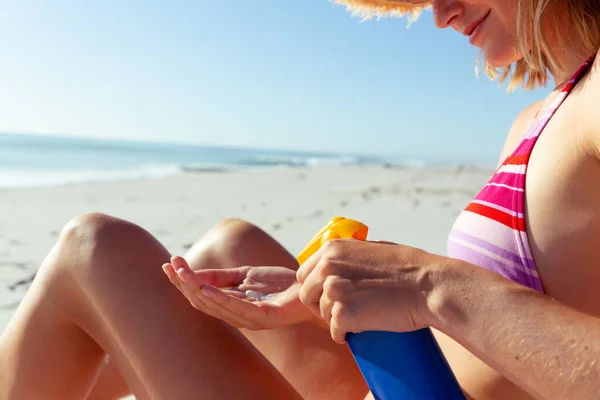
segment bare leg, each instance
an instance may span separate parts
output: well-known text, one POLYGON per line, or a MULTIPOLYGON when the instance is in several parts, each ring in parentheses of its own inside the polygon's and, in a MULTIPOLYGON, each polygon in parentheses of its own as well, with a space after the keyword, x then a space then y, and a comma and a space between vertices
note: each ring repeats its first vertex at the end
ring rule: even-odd
POLYGON ((168 281, 161 270, 162 263, 168 260, 169 254, 157 241, 139 227, 121 220, 98 214, 90 214, 77 219, 66 227, 56 245, 45 260, 32 286, 0 340, 0 399, 81 399, 88 395, 108 352, 138 399, 241 399, 292 399, 300 397, 270 363, 236 330, 193 309, 168 281))
MULTIPOLYGON (((295 326, 267 331, 241 331, 283 375, 305 399, 338 399, 342 400, 363 399, 369 390, 347 347, 338 345, 331 340, 329 332, 312 324, 303 324, 295 326)), ((214 268, 231 268, 246 265, 269 265, 284 266, 294 269, 298 268, 295 258, 271 237, 259 228, 244 221, 232 219, 224 221, 216 226, 199 240, 185 256, 193 269, 214 268)), ((119 380, 115 379, 110 386, 117 387, 119 380)))
MULTIPOLYGON (((318 327, 311 322, 289 327, 263 331, 241 331, 283 375, 305 399, 319 399, 338 400, 363 399, 368 392, 368 388, 347 346, 336 344, 331 338, 328 330, 318 327)), ((238 219, 229 219, 218 224, 195 244, 185 256, 192 269, 221 268, 233 268, 246 265, 257 266, 271 265, 288 267, 295 270, 299 268, 296 259, 280 244, 257 226, 238 219)))
POLYGON ((112 362, 107 355, 105 364, 102 368, 90 394, 87 398, 87 400, 118 400, 132 393, 131 392, 127 383, 113 361, 112 362))

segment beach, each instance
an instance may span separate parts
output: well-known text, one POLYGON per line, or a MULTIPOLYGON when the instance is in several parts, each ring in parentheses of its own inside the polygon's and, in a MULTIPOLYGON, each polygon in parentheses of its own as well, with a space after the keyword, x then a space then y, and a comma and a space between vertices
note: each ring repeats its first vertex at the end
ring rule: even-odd
POLYGON ((172 254, 182 255, 204 233, 223 218, 242 218, 259 226, 279 241, 293 254, 297 254, 321 227, 331 218, 339 215, 360 220, 370 227, 369 239, 390 241, 417 247, 439 254, 445 254, 446 237, 457 215, 487 180, 491 171, 485 168, 457 167, 426 167, 370 166, 323 166, 312 168, 287 168, 225 172, 208 172, 188 173, 169 177, 39 188, 0 190, 0 206, 3 211, 0 217, 0 331, 4 329, 28 288, 41 262, 55 242, 63 226, 74 217, 89 212, 101 212, 131 221, 145 228, 164 244, 172 254))

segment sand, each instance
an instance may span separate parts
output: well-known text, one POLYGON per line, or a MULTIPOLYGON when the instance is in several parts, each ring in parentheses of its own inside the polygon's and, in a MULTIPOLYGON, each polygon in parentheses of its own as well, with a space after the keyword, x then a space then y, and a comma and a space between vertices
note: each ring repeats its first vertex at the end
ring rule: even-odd
POLYGON ((153 234, 174 254, 183 254, 203 233, 220 220, 230 217, 242 218, 257 224, 277 239, 294 254, 298 253, 312 237, 331 217, 339 215, 360 220, 370 226, 370 239, 391 241, 417 247, 439 254, 445 254, 446 237, 457 215, 491 175, 491 170, 461 167, 417 168, 382 166, 346 166, 340 167, 299 168, 235 172, 212 172, 192 173, 168 178, 127 181, 32 189, 0 191, 0 332, 4 329, 30 284, 41 262, 56 240, 63 226, 75 216, 92 211, 107 213, 139 224, 153 234))

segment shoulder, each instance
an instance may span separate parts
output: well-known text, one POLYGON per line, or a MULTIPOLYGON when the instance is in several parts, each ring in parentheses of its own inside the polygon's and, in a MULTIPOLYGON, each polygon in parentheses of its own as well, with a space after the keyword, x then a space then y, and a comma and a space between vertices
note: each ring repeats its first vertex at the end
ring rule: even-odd
POLYGON ((513 122, 510 130, 509 135, 515 135, 524 134, 524 132, 534 120, 537 113, 542 107, 546 99, 542 99, 535 102, 528 106, 519 113, 513 122))
POLYGON ((509 131, 507 138, 506 138, 499 162, 500 163, 513 151, 522 138, 530 124, 533 122, 537 113, 543 105, 544 101, 543 99, 533 103, 521 111, 514 120, 509 131))
POLYGON ((600 160, 600 53, 599 53, 587 76, 580 93, 581 99, 578 103, 580 110, 581 120, 579 122, 590 150, 600 160))

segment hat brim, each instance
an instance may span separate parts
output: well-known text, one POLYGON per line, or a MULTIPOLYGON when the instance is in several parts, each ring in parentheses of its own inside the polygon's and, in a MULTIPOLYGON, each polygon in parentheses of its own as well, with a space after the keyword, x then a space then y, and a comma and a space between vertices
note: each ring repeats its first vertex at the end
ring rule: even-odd
POLYGON ((401 17, 408 14, 415 19, 422 10, 430 6, 430 1, 415 3, 411 3, 410 1, 402 0, 330 0, 335 3, 346 6, 346 9, 350 11, 353 15, 357 15, 365 18, 389 16, 394 17, 401 17))

